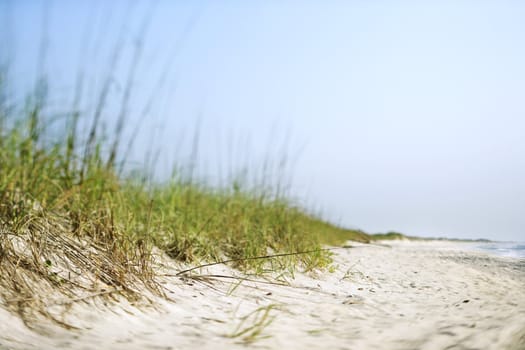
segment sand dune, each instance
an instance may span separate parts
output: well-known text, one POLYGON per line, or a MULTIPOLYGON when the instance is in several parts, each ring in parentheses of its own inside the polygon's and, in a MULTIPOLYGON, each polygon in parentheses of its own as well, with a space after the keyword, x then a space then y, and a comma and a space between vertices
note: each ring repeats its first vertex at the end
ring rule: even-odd
MULTIPOLYGON (((444 242, 424 243, 400 243, 392 247, 362 245, 334 251, 335 271, 316 274, 284 275, 290 285, 280 285, 224 279, 208 281, 183 280, 166 276, 163 283, 172 302, 156 298, 157 307, 138 308, 125 303, 105 306, 97 300, 77 304, 63 317, 80 330, 66 330, 43 322, 38 332, 30 330, 15 316, 0 308, 0 349, 208 349, 276 348, 289 349, 322 348, 327 349, 525 349, 525 260, 498 258, 481 253, 462 251, 461 244, 444 242)), ((223 266, 213 266, 200 273, 238 275, 236 271, 223 266)), ((177 272, 175 266, 167 266, 167 273, 177 272)))

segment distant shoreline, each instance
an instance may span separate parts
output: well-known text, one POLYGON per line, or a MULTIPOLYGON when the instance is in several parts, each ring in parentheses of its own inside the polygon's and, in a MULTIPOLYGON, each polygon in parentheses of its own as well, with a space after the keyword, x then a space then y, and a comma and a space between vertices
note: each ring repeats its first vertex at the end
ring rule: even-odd
POLYGON ((494 242, 498 242, 500 241, 495 241, 483 238, 471 239, 460 238, 440 237, 426 237, 405 235, 405 234, 393 231, 386 233, 382 233, 370 234, 371 240, 403 240, 426 241, 441 241, 464 242, 487 242, 485 243, 494 242))
POLYGON ((456 239, 440 238, 436 239, 432 238, 423 238, 407 236, 402 235, 402 237, 374 240, 372 242, 387 244, 396 244, 396 242, 411 242, 415 244, 419 243, 432 244, 461 244, 463 249, 479 252, 487 253, 495 256, 506 257, 521 259, 525 259, 525 242, 514 241, 516 242, 508 241, 497 241, 482 239, 456 239))

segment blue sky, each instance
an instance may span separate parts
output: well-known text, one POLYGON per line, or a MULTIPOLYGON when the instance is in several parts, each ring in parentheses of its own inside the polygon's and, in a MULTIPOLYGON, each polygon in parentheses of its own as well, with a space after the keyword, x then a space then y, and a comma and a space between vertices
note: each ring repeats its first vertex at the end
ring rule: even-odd
POLYGON ((150 144, 160 149, 158 174, 168 174, 173 161, 188 159, 195 127, 200 129, 199 163, 201 173, 213 178, 224 177, 229 168, 247 165, 256 170, 268 153, 276 162, 285 152, 293 162, 293 196, 336 223, 373 232, 396 230, 416 235, 525 240, 525 2, 514 1, 158 1, 153 8, 148 1, 21 1, 1 1, 3 21, 0 47, 11 62, 11 77, 20 91, 30 89, 37 73, 39 46, 43 37, 48 39, 44 69, 50 80, 54 107, 69 106, 80 66, 85 73, 84 111, 91 110, 105 76, 114 75, 106 118, 109 125, 118 111, 137 37, 144 36, 129 109, 130 125, 142 123, 132 159, 141 162, 150 144), (113 72, 108 72, 108 60, 119 37, 123 38, 122 56, 113 72), (141 113, 152 95, 153 104, 147 115, 141 113), (151 21, 144 32, 140 28, 150 12, 151 21), (47 10, 49 26, 41 25, 47 10))

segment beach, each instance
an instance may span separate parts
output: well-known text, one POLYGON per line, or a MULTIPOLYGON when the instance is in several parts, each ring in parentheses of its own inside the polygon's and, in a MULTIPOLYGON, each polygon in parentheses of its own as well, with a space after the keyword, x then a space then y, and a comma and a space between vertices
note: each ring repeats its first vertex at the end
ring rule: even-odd
POLYGON ((326 271, 274 273, 271 279, 243 275, 228 266, 217 265, 197 270, 202 278, 183 278, 174 275, 185 266, 163 260, 161 283, 169 300, 152 296, 150 305, 133 306, 126 302, 109 303, 93 298, 80 301, 59 317, 78 328, 70 330, 43 321, 32 331, 16 316, 0 307, 0 349, 241 349, 248 348, 273 349, 525 349, 525 259, 499 257, 480 252, 466 250, 457 242, 417 242, 399 241, 371 245, 348 242, 348 248, 333 249, 333 266, 326 271))

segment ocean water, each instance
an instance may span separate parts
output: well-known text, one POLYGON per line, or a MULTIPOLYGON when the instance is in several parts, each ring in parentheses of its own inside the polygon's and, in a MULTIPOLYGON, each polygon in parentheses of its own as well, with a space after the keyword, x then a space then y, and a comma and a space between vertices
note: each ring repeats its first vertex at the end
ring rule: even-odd
POLYGON ((474 249, 483 251, 495 255, 508 257, 519 258, 525 259, 525 242, 490 242, 486 243, 478 243, 473 246, 474 249))

